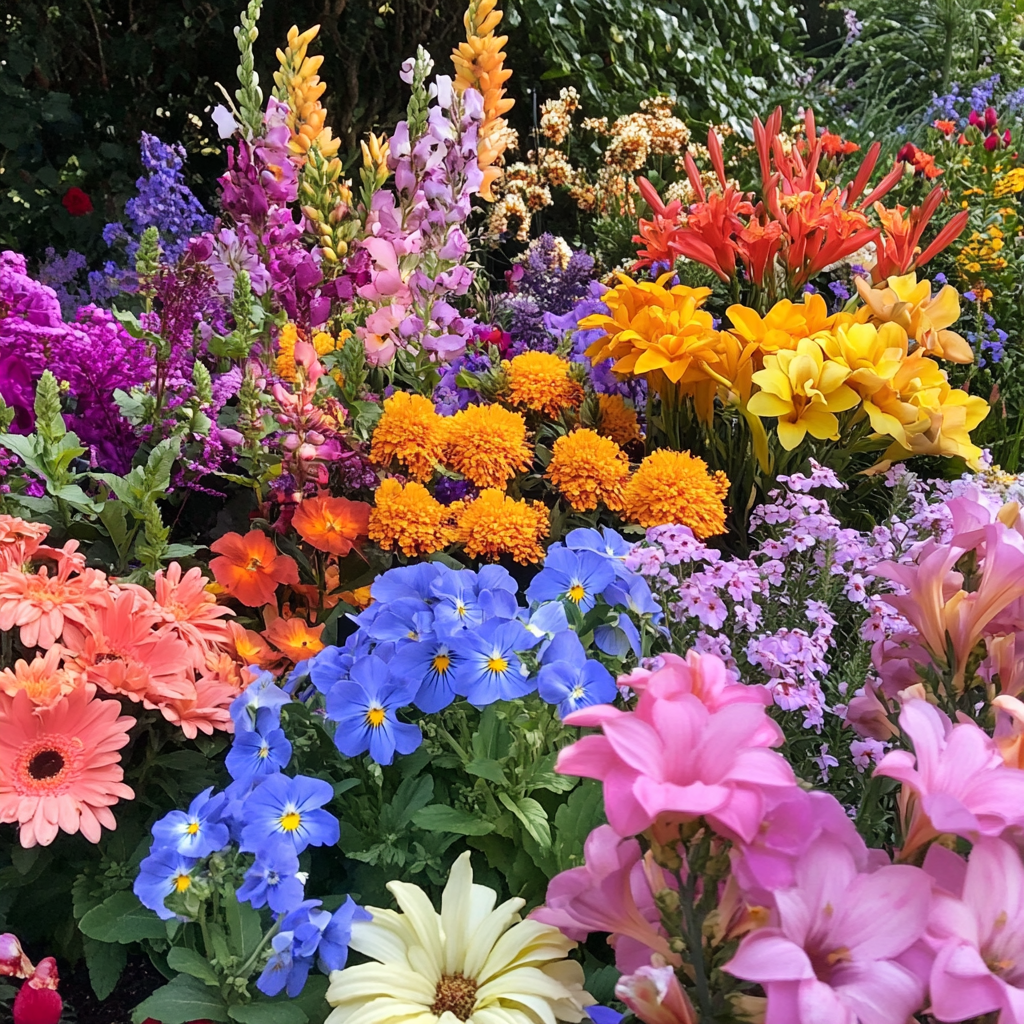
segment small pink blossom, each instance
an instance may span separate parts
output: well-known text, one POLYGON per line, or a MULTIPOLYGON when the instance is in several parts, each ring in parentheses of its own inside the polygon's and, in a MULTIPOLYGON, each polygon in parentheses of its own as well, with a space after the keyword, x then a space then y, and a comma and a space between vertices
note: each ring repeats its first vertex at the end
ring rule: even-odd
POLYGON ((615 996, 628 1006, 635 1016, 645 1024, 697 1024, 697 1017, 690 1001, 680 985, 674 969, 668 966, 643 966, 631 974, 623 975, 616 984, 615 996))

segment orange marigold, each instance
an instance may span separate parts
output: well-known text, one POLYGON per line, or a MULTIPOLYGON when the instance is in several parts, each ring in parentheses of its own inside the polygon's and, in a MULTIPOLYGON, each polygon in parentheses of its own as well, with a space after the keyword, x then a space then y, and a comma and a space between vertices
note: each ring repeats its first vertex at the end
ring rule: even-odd
POLYGON ((507 553, 519 564, 536 563, 544 557, 544 550, 539 542, 548 536, 550 529, 548 509, 540 502, 518 501, 506 496, 500 490, 488 488, 482 491, 477 499, 467 503, 459 502, 452 506, 456 514, 456 539, 464 546, 466 554, 472 558, 482 557, 494 560, 507 553))
POLYGON ((511 404, 524 406, 532 410, 554 418, 564 409, 578 407, 583 400, 584 392, 581 384, 569 377, 570 363, 551 353, 528 351, 502 364, 508 376, 508 399, 511 404))
POLYGON ((405 392, 397 392, 383 402, 383 412, 375 428, 372 440, 370 459, 380 465, 387 466, 393 459, 403 465, 413 477, 422 482, 430 478, 441 455, 445 434, 445 420, 435 412, 433 403, 426 397, 405 392))
POLYGON ((645 458, 625 488, 623 494, 624 518, 645 527, 673 524, 686 525, 700 539, 725 532, 725 500, 730 483, 722 471, 709 474, 707 465, 703 460, 688 453, 661 449, 645 458))
POLYGON ((526 423, 522 414, 507 410, 497 405, 479 405, 468 407, 446 421, 444 455, 444 461, 478 487, 485 488, 491 487, 504 488, 509 478, 531 466, 533 452, 526 440, 526 423))
POLYGON ((629 462, 622 450, 614 441, 584 427, 554 441, 552 459, 548 467, 546 475, 575 510, 581 512, 596 509, 601 501, 613 512, 622 508, 622 490, 629 478, 629 462))
POLYGON ((433 498, 421 483, 410 482, 404 486, 395 479, 385 479, 376 490, 374 498, 375 505, 369 517, 369 538, 385 550, 393 550, 396 546, 409 557, 433 553, 446 547, 453 539, 451 527, 451 510, 433 498))
POLYGON ((324 495, 304 499, 294 514, 292 524, 303 540, 319 550, 343 557, 351 551, 357 540, 367 534, 370 507, 368 503, 324 495))
POLYGON ((638 418, 634 409, 626 405, 624 399, 619 395, 600 394, 598 398, 599 406, 599 420, 598 433, 611 439, 620 445, 625 445, 641 438, 641 433, 638 418))

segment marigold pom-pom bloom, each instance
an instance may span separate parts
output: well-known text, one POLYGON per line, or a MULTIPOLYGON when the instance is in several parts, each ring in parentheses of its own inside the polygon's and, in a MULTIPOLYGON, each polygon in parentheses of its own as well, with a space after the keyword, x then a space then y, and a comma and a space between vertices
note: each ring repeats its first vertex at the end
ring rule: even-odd
POLYGON ((370 458, 377 464, 387 466, 394 460, 404 466, 413 477, 422 482, 430 478, 440 457, 445 435, 443 418, 436 413, 433 403, 425 397, 404 392, 397 392, 383 402, 383 412, 373 434, 370 458))
POLYGON ((442 549, 452 542, 451 511, 431 496, 422 483, 410 482, 404 486, 397 480, 385 479, 375 492, 373 509, 369 519, 369 537, 383 549, 389 551, 397 547, 407 556, 426 555, 442 549))
POLYGON ((601 502, 614 512, 622 508, 622 490, 629 478, 629 464, 626 456, 615 442, 589 429, 579 429, 554 441, 552 459, 548 467, 546 475, 575 510, 581 512, 596 509, 601 502))
POLYGON ((584 393, 581 385, 569 377, 570 363, 551 353, 529 351, 503 363, 509 382, 507 398, 511 405, 519 405, 555 418, 565 409, 576 408, 583 401, 584 393))
POLYGON ((626 405, 624 399, 619 395, 599 394, 598 398, 599 408, 599 419, 598 432, 623 446, 641 438, 640 426, 635 410, 626 405))
POLYGON ((456 539, 464 546, 467 556, 496 559, 507 553, 519 564, 535 563, 544 557, 544 551, 539 542, 548 536, 550 529, 548 509, 540 502, 516 501, 496 489, 484 489, 476 500, 466 503, 457 503, 451 507, 456 513, 456 539))
POLYGON ((526 423, 522 414, 507 410, 497 405, 469 406, 446 421, 445 433, 444 462, 479 488, 495 487, 503 489, 510 478, 529 467, 532 461, 532 451, 526 440, 526 423))
POLYGON ((645 458, 626 486, 623 494, 624 518, 645 527, 674 524, 687 526, 701 539, 725 532, 725 500, 730 482, 721 470, 710 475, 705 461, 687 453, 661 449, 645 458))

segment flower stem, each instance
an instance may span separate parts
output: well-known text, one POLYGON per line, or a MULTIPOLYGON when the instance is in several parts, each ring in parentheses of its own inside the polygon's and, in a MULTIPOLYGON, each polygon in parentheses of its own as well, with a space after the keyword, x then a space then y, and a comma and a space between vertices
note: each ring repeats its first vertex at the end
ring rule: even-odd
POLYGON ((677 874, 680 885, 680 901, 690 961, 694 972, 694 981, 701 1024, 712 1024, 713 1020, 710 993, 704 958, 702 929, 704 914, 698 912, 695 906, 696 886, 697 875, 690 869, 685 881, 677 874))
POLYGON ((284 915, 281 915, 273 924, 264 936, 252 954, 239 970, 238 976, 244 979, 247 979, 258 958, 267 945, 277 933, 280 929, 284 915))

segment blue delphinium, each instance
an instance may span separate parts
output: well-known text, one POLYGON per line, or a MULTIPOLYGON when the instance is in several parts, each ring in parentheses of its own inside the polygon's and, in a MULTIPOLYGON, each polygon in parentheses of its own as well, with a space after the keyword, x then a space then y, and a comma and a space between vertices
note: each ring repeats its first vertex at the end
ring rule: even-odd
POLYGON ((332 686, 327 698, 327 717, 337 723, 335 741, 341 753, 351 757, 367 752, 379 764, 391 764, 396 753, 407 754, 416 749, 423 740, 418 726, 400 722, 396 715, 397 710, 411 703, 417 688, 417 681, 392 673, 387 662, 374 654, 353 665, 348 677, 332 686))
POLYGON ((333 787, 326 781, 305 776, 288 777, 277 773, 265 779, 246 799, 243 808, 243 825, 240 847, 243 851, 254 852, 270 837, 280 837, 292 842, 296 853, 300 853, 309 846, 333 846, 338 842, 340 831, 338 820, 330 813, 322 809, 333 797, 333 787))
POLYGON ((152 833, 156 841, 176 853, 192 858, 199 859, 223 848, 229 841, 229 828, 220 820, 225 801, 224 793, 212 796, 213 786, 204 790, 193 799, 187 811, 173 810, 153 825, 152 833))
POLYGON ((555 637, 546 650, 538 676, 538 693, 546 702, 558 705, 559 716, 563 719, 574 711, 591 705, 611 703, 617 695, 617 688, 613 677, 599 661, 588 659, 582 644, 575 632, 568 630, 555 637))

